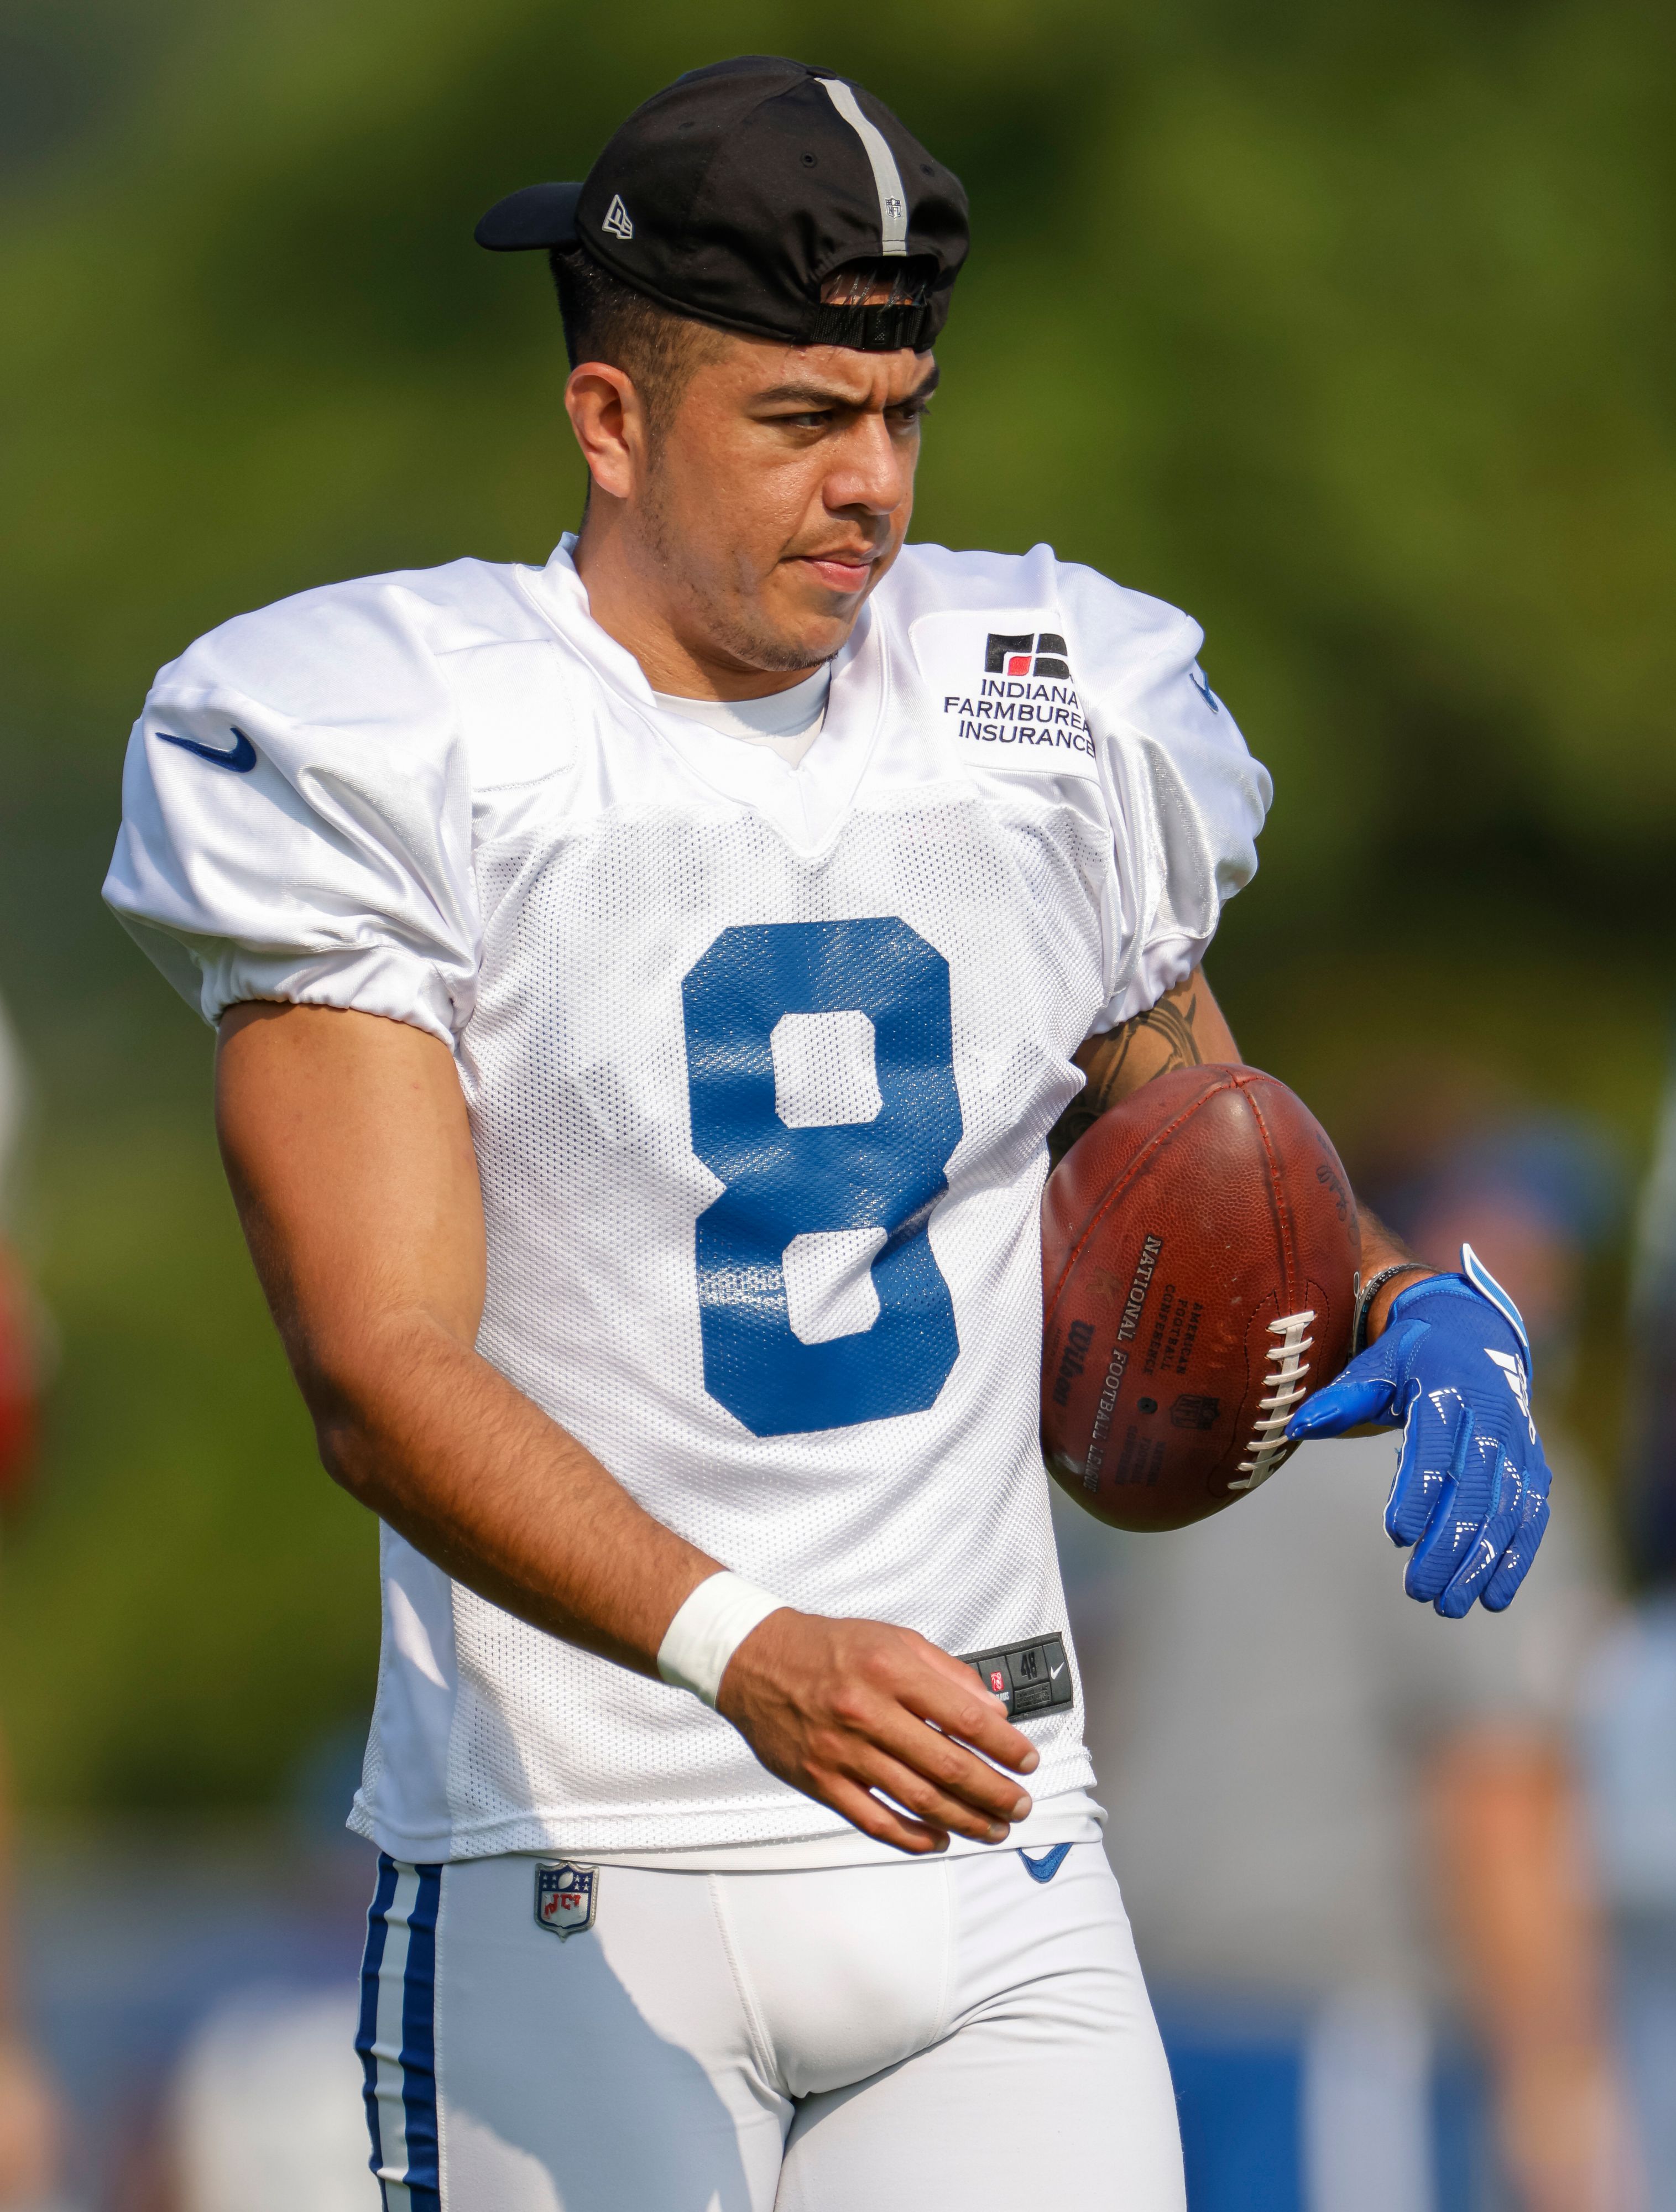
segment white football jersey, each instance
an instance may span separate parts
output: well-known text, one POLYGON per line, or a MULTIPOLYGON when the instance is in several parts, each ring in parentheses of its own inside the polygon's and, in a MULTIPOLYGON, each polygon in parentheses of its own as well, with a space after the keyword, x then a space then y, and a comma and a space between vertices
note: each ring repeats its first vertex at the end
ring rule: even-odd
MULTIPOLYGON (((1025 557, 906 549, 835 660, 824 724, 801 763, 658 708, 637 662, 592 622, 567 539, 543 569, 471 562, 326 586, 225 624, 161 672, 132 738, 107 899, 166 974, 214 1022, 229 1003, 268 999, 360 1009, 427 1029, 453 1051, 471 1114, 488 1224, 489 1280, 481 1353, 598 1456, 651 1515, 801 1609, 907 1624, 955 1654, 991 1650, 1066 1631, 1037 1431, 1041 1303, 1038 1215, 1048 1132, 1082 1081, 1070 1057, 1085 1036, 1145 1010, 1204 954, 1224 901, 1250 877, 1270 785, 1196 666, 1200 632, 1183 614, 1037 549, 1025 557)), ((862 1843, 833 1815, 765 1772, 730 1725, 685 1692, 636 1676, 524 1624, 383 1532, 384 1657, 356 1826, 409 1863, 520 1851, 641 1855, 862 1843)), ((1080 1697, 1022 1723, 1040 1749, 1037 1805, 1087 1808, 1080 1697)))

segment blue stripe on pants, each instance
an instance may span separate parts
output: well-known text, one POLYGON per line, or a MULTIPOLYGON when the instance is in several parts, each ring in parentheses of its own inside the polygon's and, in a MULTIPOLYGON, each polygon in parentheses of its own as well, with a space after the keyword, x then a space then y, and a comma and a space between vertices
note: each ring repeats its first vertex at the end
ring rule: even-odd
POLYGON ((375 1893, 368 1909, 367 1937, 361 1976, 361 2009, 355 2044, 363 2066, 363 2094, 371 2147, 369 2164, 375 2174, 383 2161, 377 2094, 377 2070, 374 2052, 380 1984, 387 1932, 386 1917, 395 1891, 398 1871, 394 1861, 380 1852, 375 1893))
POLYGON ((411 2212, 440 2212, 437 2092, 434 2068, 434 2027, 436 1932, 441 1881, 441 1866, 419 1866, 419 1893, 410 1916, 410 1935, 403 2013, 402 2069, 407 2125, 408 2177, 411 2212))
POLYGON ((361 2016, 355 2040, 362 2058, 373 2171, 380 2184, 386 2212, 440 2212, 439 2136, 434 2059, 436 1936, 443 1869, 440 1865, 412 1866, 381 1854, 363 1966, 361 2016))

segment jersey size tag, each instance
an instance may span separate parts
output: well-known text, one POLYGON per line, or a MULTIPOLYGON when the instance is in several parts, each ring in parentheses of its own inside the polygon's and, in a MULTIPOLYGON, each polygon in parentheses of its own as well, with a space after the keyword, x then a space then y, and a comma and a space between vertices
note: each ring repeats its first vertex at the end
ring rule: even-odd
POLYGON ((965 757, 981 767, 1042 775, 1097 775, 1096 747, 1082 708, 1060 615, 1052 608, 1019 612, 944 612, 921 617, 909 632, 916 659, 943 728, 965 757))
POLYGON ((1073 1693, 1067 1656, 1061 1638, 1050 1634, 1023 1644, 978 1654, 961 1655, 963 1662, 973 1667, 987 1690, 1006 1699, 1009 1718, 1016 1719, 1072 1705, 1073 1693))
POLYGON ((594 1923, 599 1869, 565 1862, 539 1862, 536 1869, 535 1915, 538 1925, 562 1939, 591 1929, 594 1923))

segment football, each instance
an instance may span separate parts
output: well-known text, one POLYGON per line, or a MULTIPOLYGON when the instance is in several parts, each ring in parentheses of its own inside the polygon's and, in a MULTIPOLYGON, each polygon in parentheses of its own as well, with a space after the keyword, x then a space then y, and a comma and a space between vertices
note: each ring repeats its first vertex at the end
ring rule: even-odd
POLYGON ((1360 1239, 1354 1196, 1332 1143, 1298 1097, 1274 1078, 1245 1066, 1202 1066, 1160 1076, 1101 1117, 1071 1148, 1048 1178, 1043 1199, 1044 1324, 1041 1439, 1051 1474, 1087 1510, 1114 1526, 1139 1532, 1176 1528, 1207 1516, 1258 1487, 1290 1455, 1284 1425, 1303 1399, 1337 1375, 1349 1357, 1360 1239))

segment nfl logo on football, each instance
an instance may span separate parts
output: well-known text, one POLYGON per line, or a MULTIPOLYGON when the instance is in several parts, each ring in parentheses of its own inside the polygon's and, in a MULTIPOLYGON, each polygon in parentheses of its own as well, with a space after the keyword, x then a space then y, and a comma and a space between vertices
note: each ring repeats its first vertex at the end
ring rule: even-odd
POLYGON ((571 1863, 543 1862, 537 1864, 536 1878, 535 1916, 539 1925, 562 1938, 586 1930, 592 1926, 595 1915, 597 1869, 580 1867, 571 1863))

